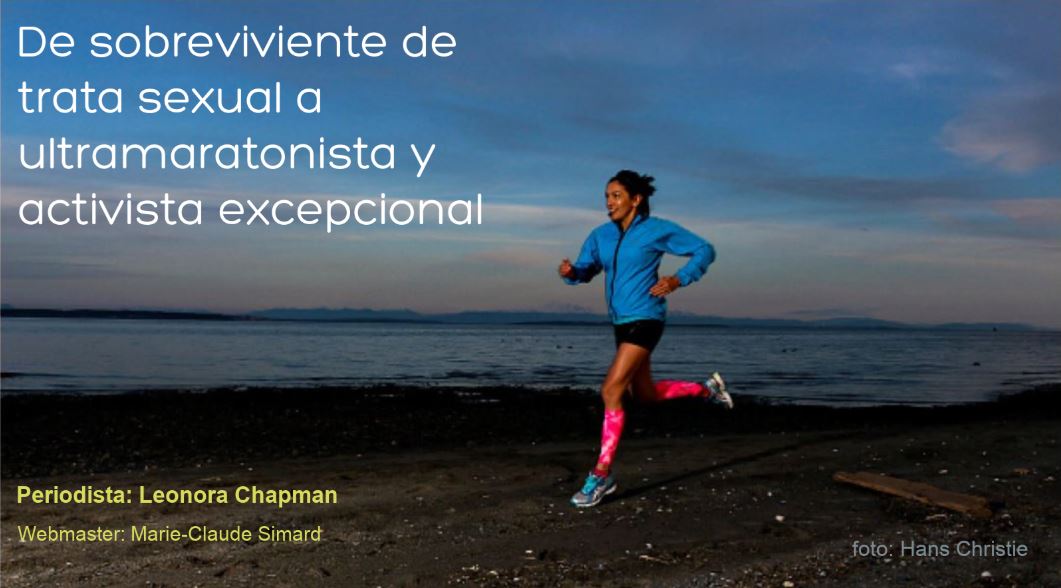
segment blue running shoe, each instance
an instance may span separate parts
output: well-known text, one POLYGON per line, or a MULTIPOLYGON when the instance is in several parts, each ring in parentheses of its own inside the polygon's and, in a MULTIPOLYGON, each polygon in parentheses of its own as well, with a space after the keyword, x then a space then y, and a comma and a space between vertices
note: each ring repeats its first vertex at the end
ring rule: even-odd
POLYGON ((727 409, 732 409, 734 405, 732 398, 728 392, 724 381, 719 373, 715 372, 705 383, 705 386, 709 388, 712 392, 710 399, 713 403, 717 404, 727 409))
POLYGON ((578 508, 586 508, 595 506, 601 502, 605 496, 614 492, 617 490, 617 484, 613 476, 609 474, 606 478, 595 475, 591 472, 587 477, 581 490, 571 498, 571 504, 578 508))

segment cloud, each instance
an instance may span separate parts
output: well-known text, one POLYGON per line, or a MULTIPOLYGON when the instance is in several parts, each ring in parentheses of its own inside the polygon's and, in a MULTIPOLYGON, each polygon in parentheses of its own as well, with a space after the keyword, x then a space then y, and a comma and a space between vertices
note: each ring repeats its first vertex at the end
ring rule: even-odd
POLYGON ((863 306, 859 307, 832 307, 792 310, 785 314, 795 317, 806 318, 829 318, 859 316, 871 316, 878 307, 870 306, 863 306))
POLYGON ((906 61, 892 64, 888 69, 889 74, 895 77, 917 85, 924 79, 949 73, 952 70, 947 66, 921 57, 906 61))
POLYGON ((5 261, 3 265, 3 279, 87 279, 91 280, 147 276, 147 274, 133 272, 120 268, 116 268, 114 264, 106 264, 86 262, 78 262, 26 261, 21 260, 9 262, 5 261))
POLYGON ((775 192, 814 199, 856 203, 876 207, 880 206, 891 207, 898 203, 908 203, 920 200, 939 198, 983 198, 989 193, 981 187, 981 183, 970 180, 931 178, 889 178, 854 175, 806 175, 802 176, 785 176, 746 178, 742 181, 748 185, 775 192))
POLYGON ((1061 91, 1054 87, 1049 90, 1006 92, 977 102, 958 117, 945 125, 938 139, 945 150, 960 157, 1015 173, 1027 172, 1040 167, 1061 163, 1061 91))
POLYGON ((1046 248, 1058 250, 1057 241, 1061 236, 1061 197, 1055 198, 1031 198, 997 199, 970 206, 966 203, 946 201, 925 203, 922 213, 936 228, 952 234, 960 234, 983 238, 996 237, 1031 242, 1036 241, 1046 248))
POLYGON ((507 268, 548 268, 559 264, 560 260, 550 253, 544 252, 534 249, 525 248, 521 249, 505 248, 507 249, 493 249, 474 252, 468 255, 466 259, 473 262, 484 262, 490 265, 499 266, 507 268))
POLYGON ((1000 200, 993 203, 993 208, 995 212, 1017 223, 1031 225, 1043 225, 1055 227, 1061 230, 1061 196, 1051 198, 1030 198, 1007 200, 1000 200))
POLYGON ((561 227, 591 227, 604 222, 606 218, 602 200, 602 204, 599 210, 572 207, 552 206, 538 206, 515 204, 484 204, 484 219, 488 216, 491 223, 506 224, 517 224, 523 226, 543 229, 561 227))

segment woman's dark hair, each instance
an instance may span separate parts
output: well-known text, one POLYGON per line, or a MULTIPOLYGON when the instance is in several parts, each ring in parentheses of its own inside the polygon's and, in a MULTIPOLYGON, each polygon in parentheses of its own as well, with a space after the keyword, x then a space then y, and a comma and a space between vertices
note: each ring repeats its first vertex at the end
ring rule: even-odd
POLYGON ((653 185, 655 178, 647 175, 643 175, 631 170, 621 170, 607 182, 617 182, 621 184, 631 196, 640 195, 643 197, 641 203, 638 207, 638 214, 645 217, 649 216, 650 212, 649 197, 655 193, 656 189, 653 185))

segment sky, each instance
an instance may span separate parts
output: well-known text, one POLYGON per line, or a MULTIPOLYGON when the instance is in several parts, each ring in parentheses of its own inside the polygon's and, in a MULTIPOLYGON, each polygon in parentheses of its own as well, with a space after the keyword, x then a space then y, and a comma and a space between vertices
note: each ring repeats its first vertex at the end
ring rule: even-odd
MULTIPOLYGON (((652 213, 675 221, 713 242, 719 257, 702 281, 671 296, 671 310, 735 317, 816 318, 863 316, 918 323, 1005 321, 1061 328, 1061 47, 1059 2, 567 2, 563 3, 101 2, 42 3, 5 0, 2 5, 2 152, 0 156, 0 300, 19 307, 191 309, 236 312, 275 307, 344 307, 448 312, 469 309, 604 312, 602 280, 575 288, 562 284, 555 270, 605 218, 603 185, 619 169, 634 169, 657 178, 652 213), (71 199, 76 191, 106 199, 196 198, 213 207, 225 199, 418 199, 459 200, 484 195, 482 226, 347 227, 330 235, 313 226, 232 227, 208 220, 200 227, 25 226, 17 211, 25 199, 71 199), (407 153, 394 170, 27 170, 19 152, 59 136, 86 143, 242 143, 249 135, 259 142, 344 142, 437 144, 433 160, 420 179, 407 153), (389 42, 382 58, 90 59, 91 33, 143 32, 146 24, 161 32, 216 32, 333 31, 381 32, 389 42), (248 89, 279 81, 288 88, 319 87, 321 113, 248 114, 147 115, 135 112, 139 88, 248 89), (17 89, 23 81, 36 87, 117 87, 125 91, 123 114, 25 114, 17 89), (20 26, 71 33, 77 44, 71 57, 18 57, 20 26), (400 51, 401 37, 422 27, 452 33, 458 44, 449 58, 408 59, 400 51)), ((663 268, 673 272, 683 260, 671 257, 663 268)))

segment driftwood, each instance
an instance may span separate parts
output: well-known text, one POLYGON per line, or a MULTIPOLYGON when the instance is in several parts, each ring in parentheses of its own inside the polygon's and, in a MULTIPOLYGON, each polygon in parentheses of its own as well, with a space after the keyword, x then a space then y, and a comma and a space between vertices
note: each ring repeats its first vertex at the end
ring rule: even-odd
POLYGON ((990 502, 984 497, 949 491, 924 483, 911 481, 880 474, 865 472, 850 473, 840 471, 833 475, 834 480, 917 501, 926 504, 941 507, 979 518, 990 518, 993 513, 990 502))

